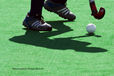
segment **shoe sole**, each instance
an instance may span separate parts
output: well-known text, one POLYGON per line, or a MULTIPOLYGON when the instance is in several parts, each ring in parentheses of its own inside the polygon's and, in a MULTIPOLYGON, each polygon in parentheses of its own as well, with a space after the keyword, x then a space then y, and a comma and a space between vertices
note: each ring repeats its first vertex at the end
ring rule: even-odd
POLYGON ((29 26, 25 23, 27 22, 23 22, 24 27, 25 27, 30 30, 39 31, 52 31, 52 27, 49 28, 45 30, 37 29, 32 28, 28 27, 29 26))

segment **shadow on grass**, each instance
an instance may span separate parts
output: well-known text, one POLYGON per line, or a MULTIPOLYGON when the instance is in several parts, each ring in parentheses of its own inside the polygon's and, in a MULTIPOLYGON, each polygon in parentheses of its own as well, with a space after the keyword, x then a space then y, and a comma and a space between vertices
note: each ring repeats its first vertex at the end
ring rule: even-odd
MULTIPOLYGON (((66 32, 73 31, 71 28, 65 25, 64 26, 64 22, 68 22, 66 21, 46 21, 50 24, 54 26, 52 27, 58 30, 57 31, 45 32, 41 33, 37 31, 27 30, 26 31, 25 35, 17 36, 14 37, 9 39, 11 41, 18 43, 33 45, 35 46, 48 48, 51 49, 66 50, 70 49, 80 52, 85 52, 94 53, 101 52, 105 52, 108 50, 98 47, 86 47, 92 43, 85 42, 74 40, 72 39, 76 38, 89 37, 91 37, 87 35, 74 37, 63 38, 59 38, 49 39, 48 37, 54 36, 65 33, 66 32)), ((96 35, 95 37, 97 37, 96 35)), ((100 37, 99 35, 98 37, 100 37)))

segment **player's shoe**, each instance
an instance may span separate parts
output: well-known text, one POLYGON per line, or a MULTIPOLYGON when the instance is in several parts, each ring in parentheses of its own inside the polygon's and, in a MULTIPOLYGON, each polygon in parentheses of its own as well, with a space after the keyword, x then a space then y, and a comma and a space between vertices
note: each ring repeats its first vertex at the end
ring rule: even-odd
POLYGON ((52 12, 53 12, 57 14, 61 17, 65 19, 67 19, 71 21, 75 20, 76 18, 76 16, 71 12, 70 11, 66 6, 66 4, 61 4, 55 3, 50 0, 46 0, 44 3, 44 8, 49 11, 52 12))
POLYGON ((52 26, 44 21, 43 19, 39 20, 36 18, 31 17, 28 15, 27 15, 23 22, 23 25, 28 29, 40 31, 51 31, 52 30, 52 26))

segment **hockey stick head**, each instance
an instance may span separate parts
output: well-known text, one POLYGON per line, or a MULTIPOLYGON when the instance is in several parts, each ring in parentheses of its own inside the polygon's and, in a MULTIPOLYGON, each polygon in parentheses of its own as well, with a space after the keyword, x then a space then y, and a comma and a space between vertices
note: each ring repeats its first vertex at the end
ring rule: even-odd
POLYGON ((93 16, 97 19, 102 19, 104 17, 105 13, 105 9, 102 7, 101 7, 98 13, 94 13, 93 16))
POLYGON ((105 10, 102 6, 98 12, 97 10, 97 6, 96 8, 95 1, 93 0, 89 0, 90 4, 90 6, 92 13, 91 15, 95 17, 94 18, 98 19, 102 19, 104 17, 105 13, 105 10))

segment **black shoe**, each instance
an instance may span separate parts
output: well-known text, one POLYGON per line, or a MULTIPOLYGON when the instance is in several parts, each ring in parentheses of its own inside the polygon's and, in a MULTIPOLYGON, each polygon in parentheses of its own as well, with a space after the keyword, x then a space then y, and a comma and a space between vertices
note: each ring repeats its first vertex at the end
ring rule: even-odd
POLYGON ((31 17, 28 15, 27 15, 23 22, 23 25, 29 29, 33 30, 42 31, 51 31, 52 30, 52 26, 44 21, 43 19, 39 20, 37 18, 31 17))
POLYGON ((46 0, 44 4, 44 8, 49 11, 52 12, 56 13, 57 14, 61 17, 65 19, 67 19, 71 21, 75 20, 76 18, 76 16, 71 12, 70 11, 66 6, 65 4, 61 4, 55 3, 50 0, 46 0))

